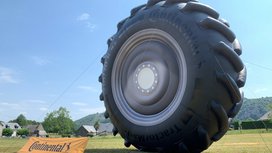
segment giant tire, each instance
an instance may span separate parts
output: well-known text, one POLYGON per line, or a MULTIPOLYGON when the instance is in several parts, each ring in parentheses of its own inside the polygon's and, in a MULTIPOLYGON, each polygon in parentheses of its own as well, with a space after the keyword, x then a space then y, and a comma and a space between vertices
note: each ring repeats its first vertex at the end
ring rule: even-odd
POLYGON ((208 6, 191 0, 149 0, 147 4, 132 9, 130 16, 119 23, 117 33, 108 40, 108 50, 101 60, 103 64, 103 71, 99 79, 102 84, 103 93, 99 96, 106 106, 105 117, 109 117, 114 125, 113 132, 115 136, 119 132, 125 141, 125 146, 133 145, 140 150, 166 152, 200 152, 206 149, 215 141, 219 140, 228 130, 228 120, 237 114, 243 102, 243 93, 239 88, 244 86, 246 79, 246 69, 239 56, 242 52, 242 48, 234 33, 230 30, 227 21, 219 18, 219 14, 208 6))

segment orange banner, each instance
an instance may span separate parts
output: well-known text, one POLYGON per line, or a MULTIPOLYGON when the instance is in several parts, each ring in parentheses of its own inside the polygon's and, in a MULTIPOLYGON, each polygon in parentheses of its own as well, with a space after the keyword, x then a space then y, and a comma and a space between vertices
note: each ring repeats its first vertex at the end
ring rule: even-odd
POLYGON ((88 138, 45 138, 31 137, 28 141, 23 147, 23 148, 18 151, 18 153, 83 153, 86 147, 88 140, 88 138))

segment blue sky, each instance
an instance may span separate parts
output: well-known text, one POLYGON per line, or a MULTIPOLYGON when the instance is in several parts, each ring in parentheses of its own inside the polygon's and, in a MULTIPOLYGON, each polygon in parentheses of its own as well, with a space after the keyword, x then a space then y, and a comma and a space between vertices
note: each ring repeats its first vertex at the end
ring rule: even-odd
MULTIPOLYGON (((0 100, 0 120, 4 121, 8 121, 15 118, 22 113, 29 119, 42 121, 47 113, 57 109, 61 106, 67 107, 73 120, 78 119, 89 114, 104 111, 104 104, 98 100, 101 92, 101 87, 97 79, 102 70, 102 66, 100 63, 100 57, 106 52, 107 48, 106 42, 108 38, 116 32, 116 25, 119 21, 128 16, 131 8, 146 2, 146 0, 113 0, 109 1, 91 0, 74 1, 54 0, 39 1, 31 0, 20 1, 10 0, 4 0, 0 2, 0 100)), ((272 64, 271 60, 272 54, 270 50, 272 21, 271 16, 272 1, 240 1, 235 0, 221 1, 203 0, 200 2, 210 5, 214 8, 219 11, 221 16, 229 21, 232 29, 236 34, 243 46, 243 54, 241 57, 244 61, 248 69, 248 78, 246 86, 244 89, 246 97, 252 98, 272 96, 272 64)))

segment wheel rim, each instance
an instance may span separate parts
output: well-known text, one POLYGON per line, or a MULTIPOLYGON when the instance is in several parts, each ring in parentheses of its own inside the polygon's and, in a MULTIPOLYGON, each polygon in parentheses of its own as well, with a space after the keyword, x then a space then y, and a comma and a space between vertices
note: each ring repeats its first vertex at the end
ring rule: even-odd
POLYGON ((123 44, 117 55, 113 66, 111 83, 113 96, 116 104, 118 108, 124 117, 133 123, 138 125, 147 126, 159 124, 169 118, 173 114, 180 104, 182 100, 186 86, 187 76, 186 61, 182 50, 176 40, 170 34, 158 29, 145 29, 134 34, 123 44))

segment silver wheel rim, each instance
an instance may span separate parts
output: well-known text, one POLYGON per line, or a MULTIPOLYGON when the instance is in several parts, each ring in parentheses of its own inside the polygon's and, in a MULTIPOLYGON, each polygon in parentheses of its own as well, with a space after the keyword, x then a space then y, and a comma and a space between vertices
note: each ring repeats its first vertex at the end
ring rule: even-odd
POLYGON ((158 29, 145 29, 134 34, 123 44, 118 53, 115 60, 112 71, 111 83, 114 100, 118 108, 124 117, 131 122, 137 125, 146 126, 150 126, 159 124, 169 118, 174 113, 181 103, 185 91, 187 80, 187 71, 185 58, 183 52, 178 43, 170 34, 158 29))

